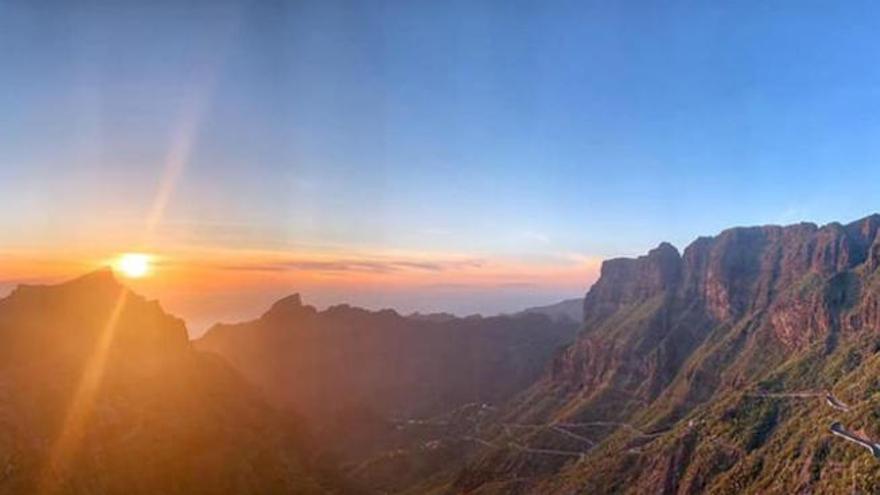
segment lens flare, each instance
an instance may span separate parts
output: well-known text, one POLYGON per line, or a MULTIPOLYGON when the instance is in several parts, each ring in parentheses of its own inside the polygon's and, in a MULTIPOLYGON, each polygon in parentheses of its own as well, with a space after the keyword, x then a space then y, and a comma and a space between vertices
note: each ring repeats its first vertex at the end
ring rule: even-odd
POLYGON ((145 276, 149 273, 151 258, 149 255, 140 253, 126 253, 119 257, 116 265, 117 269, 125 276, 131 278, 140 278, 145 276))

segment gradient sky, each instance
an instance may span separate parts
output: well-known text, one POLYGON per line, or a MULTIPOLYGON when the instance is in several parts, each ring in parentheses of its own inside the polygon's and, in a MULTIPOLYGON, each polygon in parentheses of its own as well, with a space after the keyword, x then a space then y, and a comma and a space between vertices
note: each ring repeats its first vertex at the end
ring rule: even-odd
POLYGON ((319 305, 348 301, 373 307, 491 313, 583 294, 604 257, 640 254, 665 239, 682 248, 695 237, 735 225, 852 220, 880 209, 880 6, 867 2, 462 2, 205 1, 201 2, 0 2, 0 266, 3 283, 67 276, 123 251, 158 252, 168 274, 138 286, 200 327, 213 320, 258 314, 273 298, 295 290, 319 305))

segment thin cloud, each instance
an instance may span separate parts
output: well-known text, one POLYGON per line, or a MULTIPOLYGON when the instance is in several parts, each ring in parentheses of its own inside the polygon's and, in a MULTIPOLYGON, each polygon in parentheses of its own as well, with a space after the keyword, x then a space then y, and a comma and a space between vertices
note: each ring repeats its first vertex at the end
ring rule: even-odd
POLYGON ((235 271, 253 271, 276 272, 297 271, 330 272, 336 273, 345 272, 351 272, 381 274, 395 273, 407 271, 440 272, 471 268, 479 268, 483 263, 479 260, 420 261, 404 260, 363 260, 341 259, 339 260, 285 260, 269 262, 249 263, 242 263, 231 265, 221 265, 220 269, 235 271))
POLYGON ((533 289, 541 286, 535 283, 529 282, 476 282, 474 283, 444 283, 421 285, 420 288, 432 290, 453 290, 472 289, 476 290, 501 289, 533 289))

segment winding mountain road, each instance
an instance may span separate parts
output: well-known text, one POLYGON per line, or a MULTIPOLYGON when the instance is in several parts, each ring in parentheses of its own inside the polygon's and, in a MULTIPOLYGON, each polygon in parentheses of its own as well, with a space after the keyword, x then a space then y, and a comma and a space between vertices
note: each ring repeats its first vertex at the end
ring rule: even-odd
MULTIPOLYGON (((569 430, 579 428, 605 426, 616 427, 629 430, 639 436, 651 438, 661 435, 667 431, 651 432, 646 432, 629 423, 608 421, 596 421, 592 422, 575 422, 571 423, 555 422, 544 424, 502 423, 502 427, 508 437, 514 437, 510 429, 531 429, 536 430, 547 429, 583 442, 589 446, 583 452, 536 448, 526 446, 518 442, 510 440, 506 442, 507 447, 523 452, 537 454, 576 457, 583 457, 589 449, 596 445, 596 441, 569 430)), ((744 395, 752 397, 811 399, 819 398, 824 400, 827 406, 843 412, 850 411, 850 406, 837 399, 830 391, 823 392, 805 391, 806 392, 750 393, 744 395)), ((855 443, 869 450, 875 458, 880 458, 880 443, 873 442, 845 429, 840 422, 834 422, 830 429, 833 434, 855 443)), ((725 442, 721 439, 712 437, 710 441, 730 450, 741 452, 741 449, 725 442)), ((487 447, 499 448, 499 444, 474 437, 466 437, 487 447)), ((634 448, 627 450, 633 453, 641 452, 641 448, 634 448)))
POLYGON ((563 435, 580 441, 592 446, 596 445, 596 442, 586 437, 573 432, 567 430, 558 426, 554 425, 549 428, 563 435))
MULTIPOLYGON (((829 390, 821 393, 817 392, 773 393, 758 393, 746 394, 747 396, 758 397, 801 398, 810 398, 819 397, 823 398, 826 405, 836 410, 843 412, 849 412, 852 408, 838 399, 829 390)), ((831 433, 866 449, 871 453, 873 457, 880 459, 880 444, 857 434, 846 429, 841 422, 835 421, 829 428, 831 433)))
POLYGON ((830 431, 835 435, 839 436, 849 441, 868 449, 875 458, 880 458, 880 444, 873 442, 845 429, 840 422, 834 422, 830 427, 830 431))
POLYGON ((846 412, 850 410, 850 407, 840 401, 829 392, 825 396, 826 404, 835 409, 846 412))
MULTIPOLYGON (((546 455, 576 457, 581 458, 598 443, 594 440, 569 430, 590 427, 614 427, 626 429, 639 436, 647 438, 657 437, 669 430, 647 432, 625 422, 603 421, 586 422, 517 423, 508 422, 500 424, 506 437, 516 438, 511 429, 549 430, 584 443, 587 449, 581 451, 571 451, 530 447, 513 440, 508 440, 502 444, 475 436, 464 436, 460 438, 491 448, 500 448, 505 445, 509 448, 526 453, 546 455)), ((804 391, 806 392, 760 392, 744 394, 750 397, 787 398, 807 399, 822 398, 829 407, 842 411, 849 411, 850 407, 842 402, 829 392, 804 391)), ((840 423, 836 421, 831 428, 832 433, 869 449, 875 457, 880 458, 880 444, 876 444, 847 431, 840 423)), ((410 419, 397 422, 398 424, 448 426, 448 422, 435 419, 410 419)), ((716 443, 725 448, 739 452, 739 448, 731 445, 718 438, 710 438, 711 442, 716 443)), ((641 452, 641 447, 628 449, 633 453, 641 452)))
POLYGON ((806 392, 775 393, 769 392, 758 392, 745 394, 745 396, 750 397, 775 398, 798 398, 802 399, 817 398, 824 398, 827 405, 835 409, 845 412, 849 411, 850 407, 838 399, 829 391, 821 392, 806 391, 806 392))
MULTIPOLYGON (((587 452, 575 451, 570 451, 529 447, 514 441, 507 441, 506 446, 517 451, 535 454, 575 457, 581 458, 587 452)), ((463 439, 475 442, 486 447, 495 448, 501 448, 499 444, 476 437, 470 436, 463 437, 463 439)))

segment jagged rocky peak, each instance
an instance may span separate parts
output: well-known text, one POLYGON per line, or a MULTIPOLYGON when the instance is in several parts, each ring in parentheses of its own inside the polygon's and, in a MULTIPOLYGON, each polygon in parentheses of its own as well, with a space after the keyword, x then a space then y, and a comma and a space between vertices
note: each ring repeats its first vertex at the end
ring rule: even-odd
POLYGON ((74 286, 72 285, 85 285, 96 286, 94 285, 120 287, 121 285, 116 278, 112 268, 106 266, 98 269, 92 272, 73 279, 62 285, 74 286))
POLYGON ((275 302, 270 309, 270 311, 278 309, 292 309, 299 308, 303 306, 301 296, 298 292, 293 294, 285 297, 275 302))
POLYGON ((644 256, 636 258, 618 258, 605 261, 602 266, 600 280, 610 281, 623 281, 630 278, 637 278, 641 280, 644 289, 661 289, 675 284, 678 280, 680 268, 680 257, 676 248, 668 243, 664 242, 644 256))
POLYGON ((307 313, 314 313, 315 309, 311 306, 303 304, 301 296, 298 292, 284 297, 275 302, 263 316, 262 319, 275 320, 283 320, 307 313))
POLYGON ((674 246, 667 242, 663 242, 656 248, 648 252, 647 258, 648 262, 647 267, 651 272, 650 274, 658 286, 665 289, 675 285, 680 281, 681 269, 681 257, 679 252, 674 246))
POLYGON ((664 242, 644 256, 636 258, 618 258, 605 261, 602 265, 600 278, 588 293, 584 302, 584 312, 587 317, 614 311, 619 306, 647 299, 667 290, 674 289, 679 284, 681 275, 681 258, 677 249, 669 243, 664 242))

